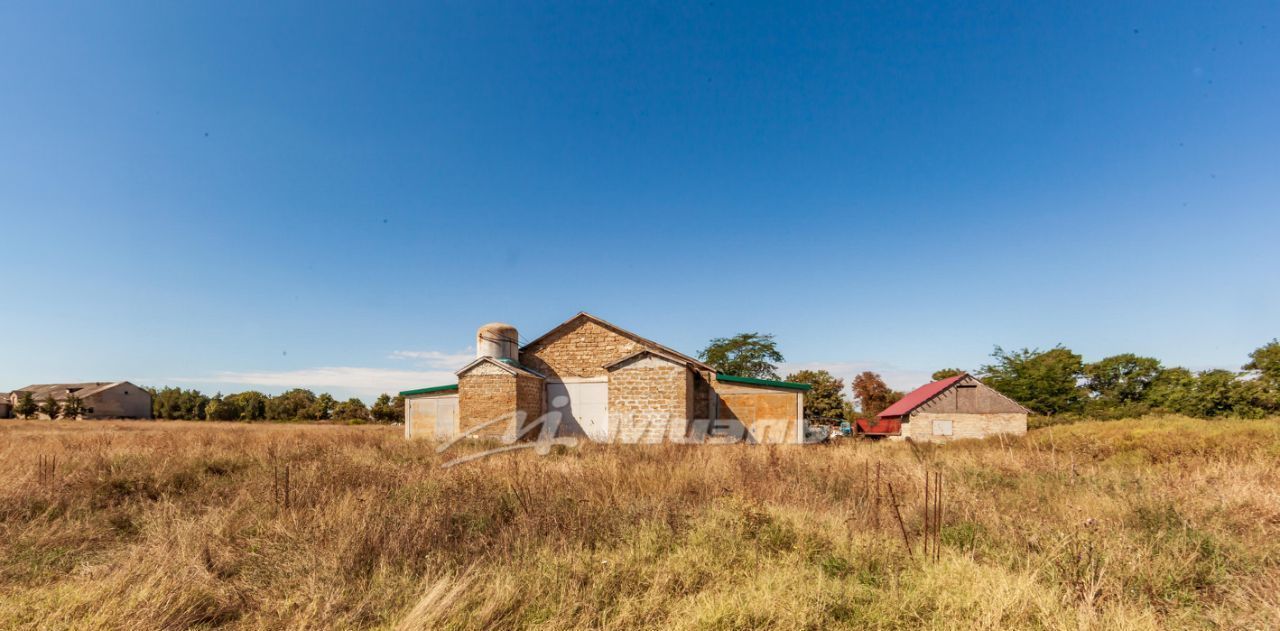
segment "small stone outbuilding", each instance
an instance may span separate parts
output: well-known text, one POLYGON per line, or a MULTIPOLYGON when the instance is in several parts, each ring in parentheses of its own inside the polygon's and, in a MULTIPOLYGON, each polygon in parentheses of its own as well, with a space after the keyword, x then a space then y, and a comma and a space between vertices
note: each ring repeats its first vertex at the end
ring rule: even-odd
POLYGON ((457 371, 458 383, 401 392, 406 400, 406 437, 450 440, 461 435, 494 438, 538 434, 529 425, 540 420, 556 423, 558 435, 579 435, 598 442, 646 443, 737 439, 765 443, 796 443, 804 441, 803 396, 809 385, 720 375, 707 364, 586 313, 580 313, 521 347, 515 327, 498 323, 482 326, 477 332, 477 358, 457 371))
POLYGON ((1019 436, 1026 434, 1028 409, 983 383, 971 375, 966 373, 921 386, 876 416, 879 420, 899 421, 901 425, 900 436, 915 441, 936 442, 972 438, 983 438, 1002 434, 1019 436))

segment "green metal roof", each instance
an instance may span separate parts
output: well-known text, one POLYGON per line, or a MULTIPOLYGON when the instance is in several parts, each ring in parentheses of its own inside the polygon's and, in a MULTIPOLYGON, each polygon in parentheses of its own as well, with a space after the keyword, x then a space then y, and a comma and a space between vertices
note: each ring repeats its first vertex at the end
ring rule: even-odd
POLYGON ((458 388, 458 384, 449 384, 451 385, 436 386, 398 392, 400 396, 408 396, 432 393, 459 389, 458 388))
POLYGON ((500 362, 513 366, 519 369, 537 376, 542 377, 540 373, 529 368, 510 358, 499 358, 500 362))
POLYGON ((812 385, 803 383, 769 380, 734 376, 721 373, 717 373, 716 378, 719 381, 776 387, 803 391, 807 391, 811 389, 812 385))

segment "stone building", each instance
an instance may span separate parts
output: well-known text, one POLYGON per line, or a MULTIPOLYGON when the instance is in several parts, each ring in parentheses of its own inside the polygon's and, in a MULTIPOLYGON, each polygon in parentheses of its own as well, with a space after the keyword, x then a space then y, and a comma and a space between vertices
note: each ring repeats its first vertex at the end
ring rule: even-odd
POLYGON ((518 331, 510 325, 494 323, 477 330, 477 358, 457 371, 458 383, 401 392, 406 400, 406 437, 448 440, 461 435, 487 437, 535 436, 539 430, 529 426, 540 419, 557 425, 556 435, 579 435, 598 442, 649 443, 665 441, 738 440, 766 443, 798 443, 804 440, 803 393, 810 387, 805 384, 743 378, 719 374, 707 364, 586 313, 581 313, 520 347, 518 331))
MULTIPOLYGON (((152 400, 149 392, 129 381, 113 382, 68 383, 62 384, 34 384, 9 393, 10 408, 15 407, 24 392, 30 392, 38 405, 50 396, 62 403, 73 394, 80 399, 84 411, 79 418, 86 419, 152 419, 152 400)), ((39 418, 49 418, 45 414, 40 414, 39 418)))
POLYGON ((928 384, 915 390, 876 416, 881 421, 900 421, 900 436, 916 441, 942 442, 956 439, 983 438, 999 434, 1024 435, 1027 430, 1028 409, 966 373, 928 384))
POLYGON ((0 419, 11 418, 11 412, 10 393, 0 392, 0 419))

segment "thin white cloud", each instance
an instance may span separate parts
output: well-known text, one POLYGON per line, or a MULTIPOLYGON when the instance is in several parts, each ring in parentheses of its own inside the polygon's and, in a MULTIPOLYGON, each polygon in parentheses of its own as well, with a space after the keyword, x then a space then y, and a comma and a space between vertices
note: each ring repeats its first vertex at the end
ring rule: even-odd
POLYGON ((210 385, 250 386, 272 391, 302 388, 368 395, 376 395, 383 392, 393 393, 404 390, 428 386, 456 383, 456 375, 450 370, 402 370, 362 367, 318 367, 283 371, 223 371, 204 377, 181 377, 164 379, 169 382, 210 385))
POLYGON ((391 353, 390 359, 411 360, 417 364, 425 367, 455 370, 465 365, 474 358, 474 354, 470 352, 447 353, 439 351, 426 351, 398 350, 391 353))
POLYGON ((396 350, 388 358, 409 361, 418 369, 404 369, 338 366, 307 368, 277 371, 223 371, 200 377, 176 377, 159 380, 165 382, 187 384, 197 384, 203 387, 231 390, 251 388, 274 392, 295 388, 330 391, 336 394, 376 395, 385 392, 393 393, 404 390, 456 382, 455 371, 474 359, 471 352, 448 353, 440 351, 396 350))

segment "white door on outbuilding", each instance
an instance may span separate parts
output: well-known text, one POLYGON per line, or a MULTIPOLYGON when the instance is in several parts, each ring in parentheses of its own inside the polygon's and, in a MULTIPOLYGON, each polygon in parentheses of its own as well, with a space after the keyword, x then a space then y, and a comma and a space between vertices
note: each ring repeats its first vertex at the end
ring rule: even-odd
POLYGON ((426 397, 415 397, 407 400, 408 412, 406 426, 406 438, 432 438, 438 440, 445 440, 454 438, 458 432, 458 396, 426 397))
POLYGON ((437 440, 443 440, 455 437, 459 430, 458 419, 458 397, 449 397, 438 399, 436 411, 434 434, 437 440))
POLYGON ((548 411, 557 411, 561 413, 561 433, 571 434, 575 433, 582 434, 595 441, 604 442, 609 439, 608 412, 608 381, 594 381, 592 382, 546 382, 546 399, 548 411))

